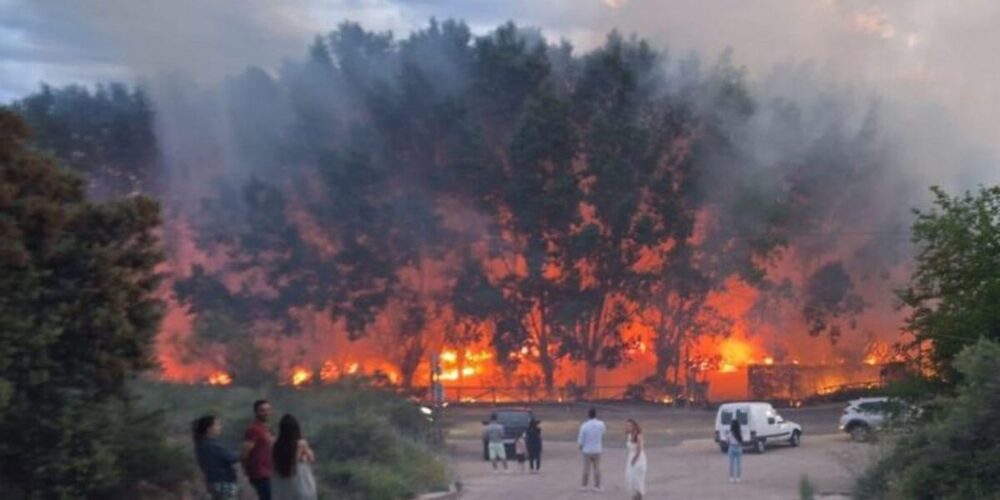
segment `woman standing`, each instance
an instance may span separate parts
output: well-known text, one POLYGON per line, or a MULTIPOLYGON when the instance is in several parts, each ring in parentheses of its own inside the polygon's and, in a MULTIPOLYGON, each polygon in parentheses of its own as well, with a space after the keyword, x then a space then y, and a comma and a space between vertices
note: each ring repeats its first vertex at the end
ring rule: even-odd
POLYGON ((293 416, 286 414, 281 419, 279 425, 279 434, 273 446, 273 455, 274 475, 272 479, 272 499, 277 500, 317 500, 317 494, 315 481, 309 464, 316 460, 313 452, 306 441, 302 436, 299 424, 293 416))
POLYGON ((540 469, 540 465, 542 449, 542 443, 541 430, 539 425, 540 421, 533 418, 529 424, 526 434, 526 441, 528 456, 529 468, 531 473, 538 473, 540 469))
POLYGON ((634 500, 641 500, 645 494, 645 479, 647 467, 647 463, 646 456, 644 452, 644 443, 641 428, 637 422, 632 419, 627 419, 627 440, 626 444, 627 450, 627 459, 625 475, 626 481, 626 489, 634 500))
POLYGON ((192 424, 192 432, 197 463, 204 477, 211 500, 235 500, 237 492, 237 477, 234 467, 240 460, 239 455, 223 447, 217 440, 221 432, 221 420, 213 415, 207 415, 195 420, 192 424))
POLYGON ((739 412, 735 412, 731 422, 727 437, 728 447, 729 469, 729 482, 741 482, 741 460, 743 451, 742 446, 743 441, 739 419, 739 412))

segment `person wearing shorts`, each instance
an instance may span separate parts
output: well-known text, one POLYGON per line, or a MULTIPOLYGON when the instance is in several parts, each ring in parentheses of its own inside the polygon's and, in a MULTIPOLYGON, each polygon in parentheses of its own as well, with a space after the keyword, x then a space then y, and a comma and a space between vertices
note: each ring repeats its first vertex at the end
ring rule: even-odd
POLYGON ((488 452, 488 457, 492 464, 494 471, 498 471, 499 462, 502 462, 504 471, 508 470, 507 458, 503 441, 504 431, 503 425, 499 423, 497 415, 495 413, 491 415, 491 419, 484 429, 483 434, 483 439, 487 442, 488 452))

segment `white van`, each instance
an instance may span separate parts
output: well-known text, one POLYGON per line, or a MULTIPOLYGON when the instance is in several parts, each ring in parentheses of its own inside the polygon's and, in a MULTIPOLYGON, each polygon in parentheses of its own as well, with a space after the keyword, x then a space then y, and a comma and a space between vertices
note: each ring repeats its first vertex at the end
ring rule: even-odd
POLYGON ((719 407, 715 422, 715 440, 723 453, 728 453, 727 433, 735 413, 740 423, 744 446, 749 446, 759 453, 763 453, 768 443, 785 442, 795 447, 800 444, 803 432, 799 424, 784 420, 769 403, 761 402, 739 402, 723 404, 719 407))

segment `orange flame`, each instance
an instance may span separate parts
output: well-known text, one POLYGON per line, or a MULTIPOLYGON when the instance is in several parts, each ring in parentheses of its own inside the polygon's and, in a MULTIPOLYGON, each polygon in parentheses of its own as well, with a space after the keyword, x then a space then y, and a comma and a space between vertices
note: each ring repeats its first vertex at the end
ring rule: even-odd
POLYGON ((291 381, 292 385, 297 387, 309 383, 313 379, 313 375, 312 371, 306 368, 302 367, 294 367, 291 377, 291 381))
POLYGON ((232 384, 232 377, 228 373, 219 371, 221 372, 216 372, 210 375, 207 380, 208 385, 219 386, 226 386, 232 384))

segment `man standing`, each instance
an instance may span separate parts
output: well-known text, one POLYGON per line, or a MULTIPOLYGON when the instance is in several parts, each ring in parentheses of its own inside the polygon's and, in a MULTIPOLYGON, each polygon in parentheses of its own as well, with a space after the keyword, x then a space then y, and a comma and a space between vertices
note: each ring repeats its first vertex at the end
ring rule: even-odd
POLYGON ((578 437, 578 444, 583 455, 583 463, 582 490, 587 490, 590 468, 593 468, 594 478, 594 490, 598 492, 601 488, 600 463, 600 457, 603 450, 603 436, 607 427, 602 421, 596 418, 596 409, 592 408, 588 412, 588 420, 581 425, 578 437))
POLYGON ((503 439, 504 437, 504 427, 499 423, 497 413, 492 413, 490 423, 484 428, 483 435, 483 439, 487 442, 488 456, 491 461, 494 471, 498 471, 498 462, 502 460, 504 472, 508 470, 506 455, 503 439))
POLYGON ((268 420, 271 413, 271 404, 265 400, 256 400, 253 405, 254 415, 254 420, 245 432, 242 459, 245 473, 257 493, 259 500, 271 500, 271 488, 270 481, 272 469, 272 449, 273 437, 267 425, 268 420))

